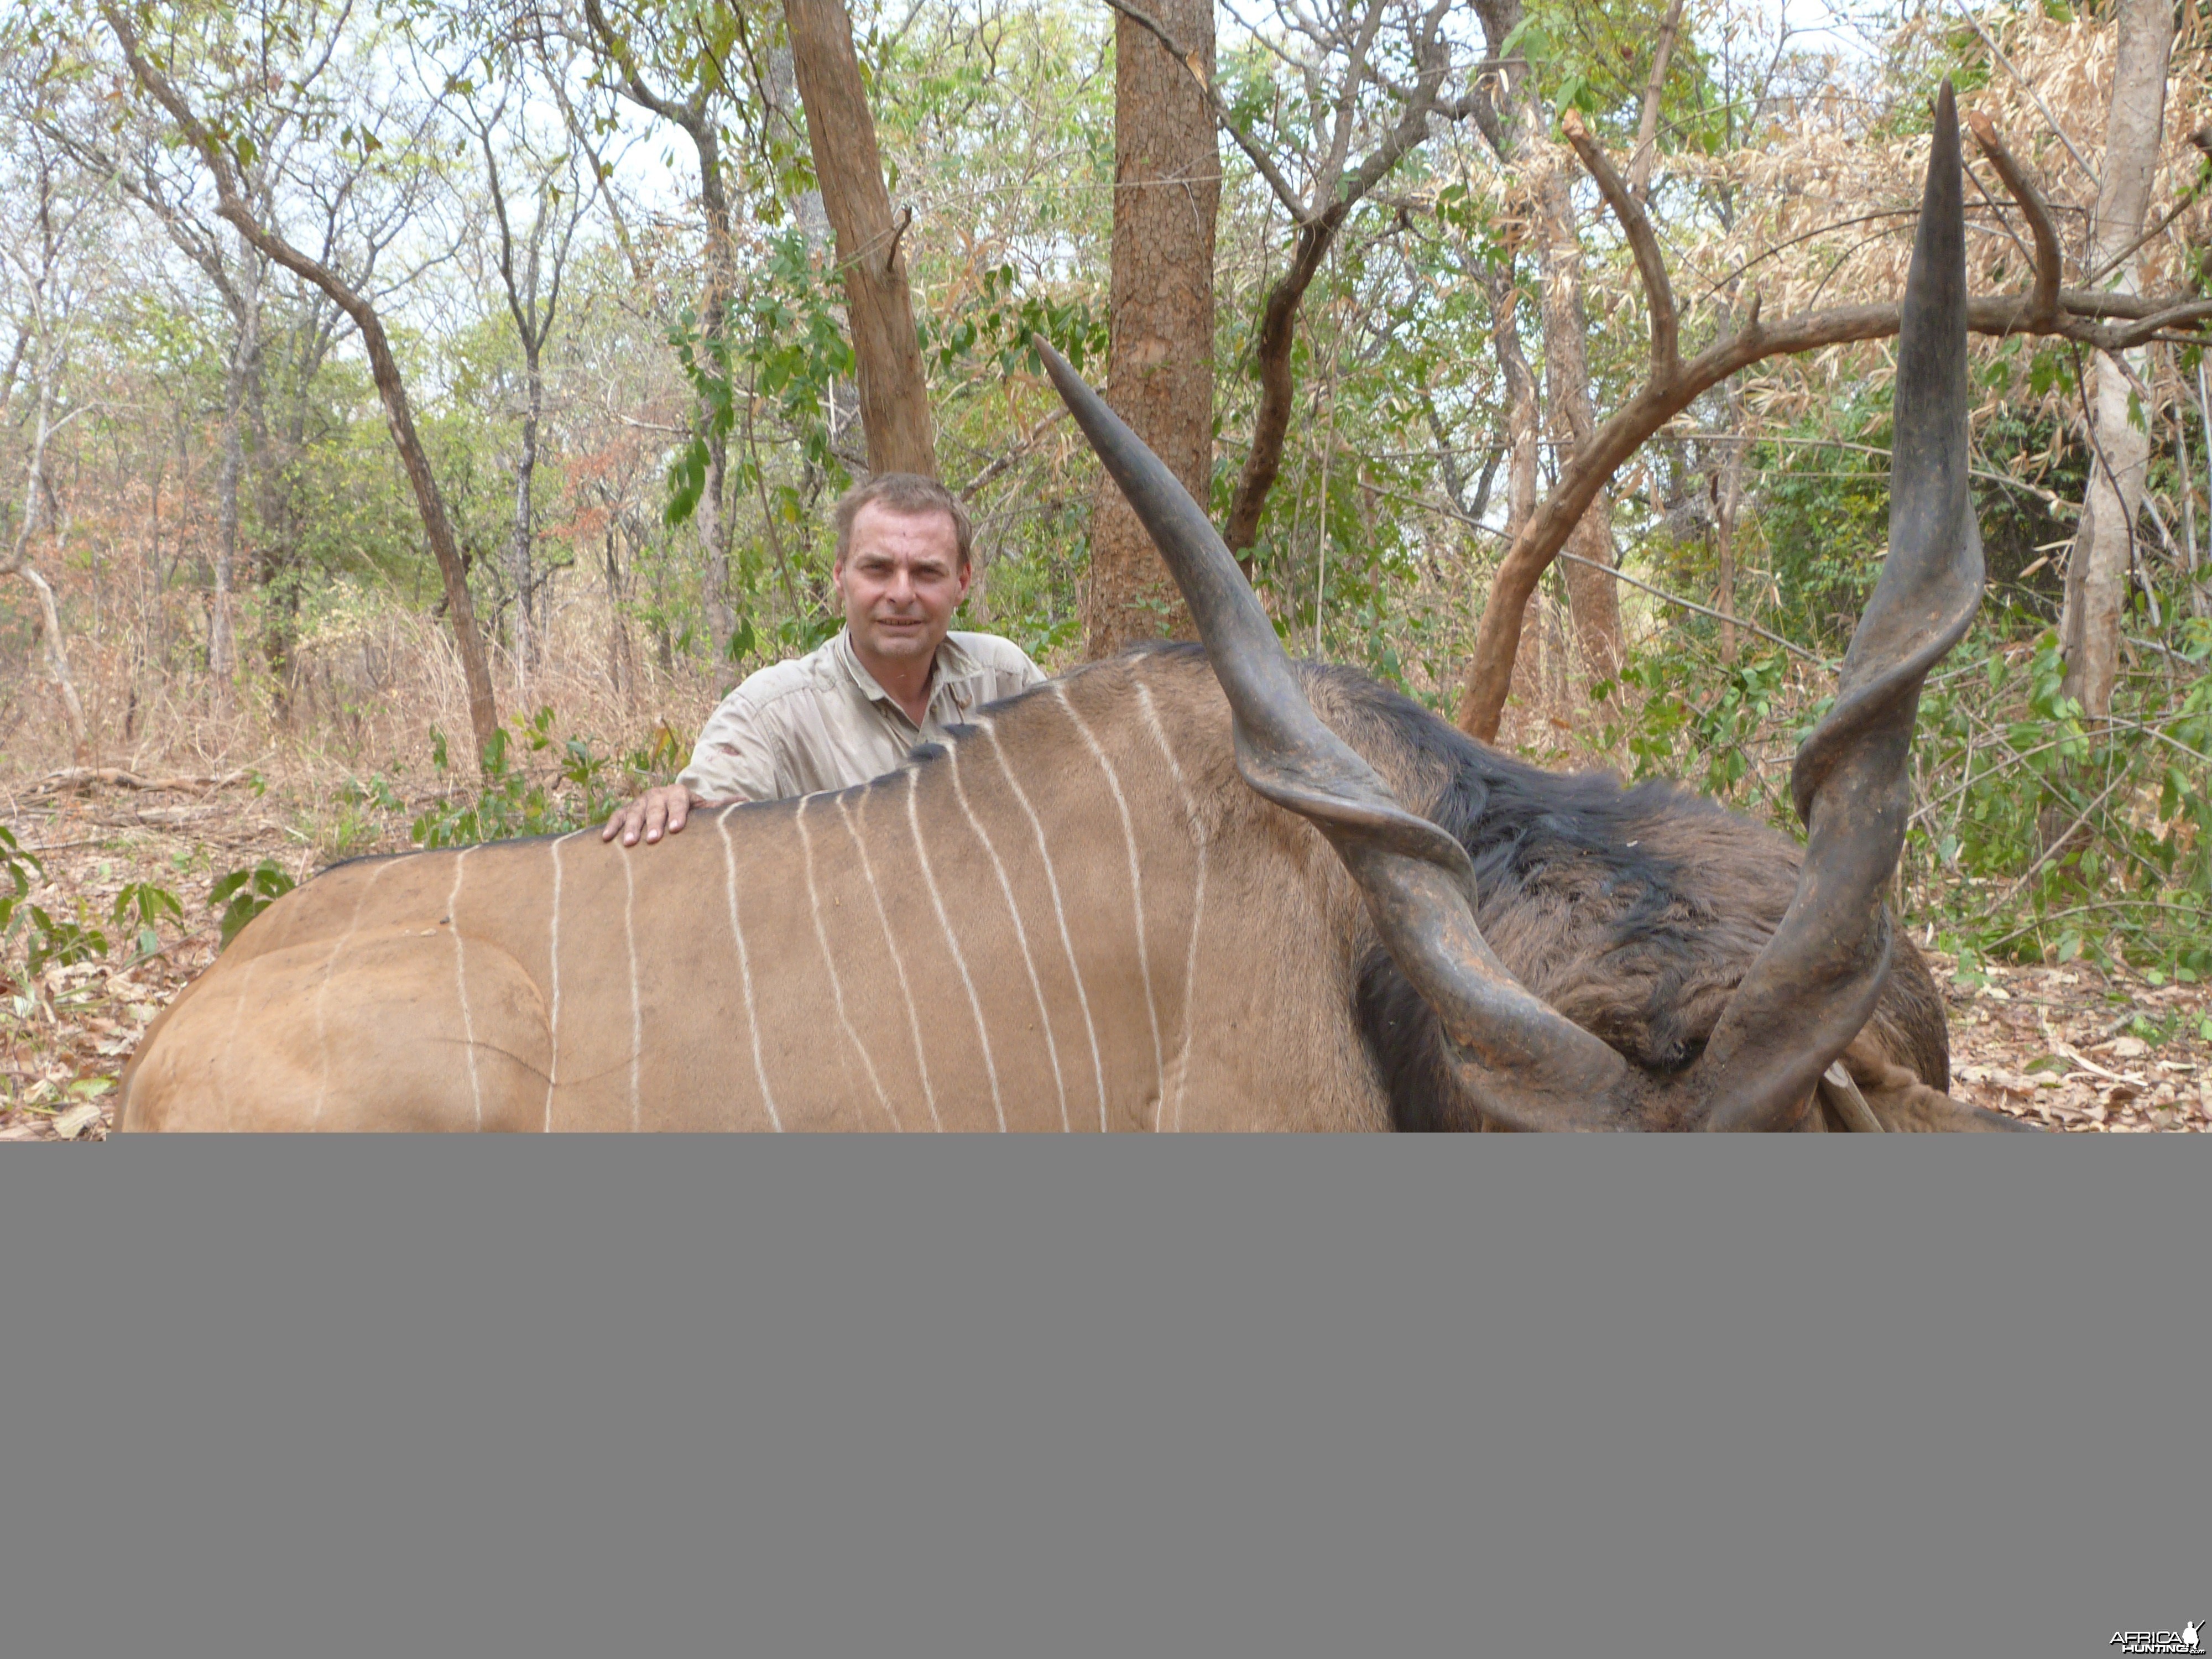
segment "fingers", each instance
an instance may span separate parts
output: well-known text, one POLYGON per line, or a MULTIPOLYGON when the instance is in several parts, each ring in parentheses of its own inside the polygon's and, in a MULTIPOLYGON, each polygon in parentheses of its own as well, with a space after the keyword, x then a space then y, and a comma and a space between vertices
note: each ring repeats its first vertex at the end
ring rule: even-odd
POLYGON ((619 835, 623 848, 635 846, 641 838, 647 845, 658 842, 664 836, 682 830, 692 804, 688 789, 681 785, 652 787, 636 800, 615 811, 602 833, 603 842, 613 842, 619 835))

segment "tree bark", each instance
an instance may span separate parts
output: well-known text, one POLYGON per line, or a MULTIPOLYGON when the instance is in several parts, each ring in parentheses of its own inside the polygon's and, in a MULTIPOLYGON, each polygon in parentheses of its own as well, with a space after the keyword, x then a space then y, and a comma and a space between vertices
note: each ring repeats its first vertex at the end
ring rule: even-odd
MULTIPOLYGON (((1548 150, 1533 192, 1537 212, 1536 239, 1542 288, 1545 349, 1544 374, 1555 453, 1563 471, 1590 443, 1597 428, 1585 346, 1589 327, 1584 302, 1584 255, 1574 224, 1569 159, 1563 150, 1548 150)), ((1619 671, 1621 642, 1617 586, 1606 568, 1613 564, 1610 494, 1601 487, 1577 520, 1567 550, 1586 562, 1568 562, 1564 575, 1585 684, 1611 681, 1619 671)), ((1531 105, 1528 130, 1535 131, 1542 112, 1531 105)))
MULTIPOLYGON (((1505 543, 1509 547, 1516 540, 1534 511, 1538 491, 1540 430, 1540 402, 1535 378, 1520 343, 1518 320, 1518 293, 1511 270, 1489 276, 1486 280, 1491 307, 1493 343, 1504 385, 1508 447, 1505 543)), ((1524 653, 1516 653, 1511 695, 1518 697, 1523 708, 1533 711, 1545 700, 1539 665, 1527 661, 1524 653)), ((1540 603, 1539 593, 1533 588, 1524 603, 1523 635, 1540 603)))
MULTIPOLYGON (((1124 16, 1115 25, 1115 191, 1112 235, 1107 401, 1201 504, 1210 497, 1212 452, 1214 259, 1221 170, 1213 114, 1195 81, 1149 31, 1124 16)), ((1085 656, 1096 660, 1149 637, 1194 638, 1189 616, 1163 562, 1117 486, 1101 473, 1092 506, 1085 656)), ((1164 0, 1159 15, 1212 75, 1215 38, 1211 0, 1164 0)))
POLYGON ((900 246, 910 215, 894 222, 873 125, 853 44, 850 21, 841 0, 786 0, 785 15, 815 167, 843 276, 860 392, 861 415, 871 471, 937 475, 933 427, 905 262, 900 246))
MULTIPOLYGON (((2091 463, 2077 534, 2069 552, 2061 638, 2066 665, 2063 687, 2092 717, 2110 714, 2136 526, 2148 469, 2148 432, 2130 422, 2129 368, 2100 350, 2093 355, 2084 390, 2091 463)), ((2139 258, 2127 251, 2142 232, 2159 154, 2174 22, 2170 0, 2120 0, 2117 51, 2108 112, 2106 149, 2088 262, 2092 271, 2118 258, 2116 290, 2130 295, 2139 290, 2139 258)), ((2144 353, 2127 354, 2139 376, 2145 367, 2144 353)))
POLYGON ((620 696, 625 714, 635 714, 636 707, 636 678, 634 650, 624 611, 623 584, 617 555, 617 520, 611 509, 604 532, 604 560, 609 629, 606 671, 611 689, 620 696))
POLYGON ((71 735, 74 756, 79 763, 85 763, 90 750, 86 715, 70 668, 53 588, 36 566, 27 562, 16 572, 33 589, 40 611, 41 641, 71 735))
POLYGON ((1630 191, 1638 201, 1648 201, 1650 173, 1656 157, 1656 136, 1665 82, 1686 1, 1672 0, 1657 36, 1651 68, 1641 100, 1636 143, 1632 155, 1628 182, 1630 191))
MULTIPOLYGON (((738 623, 729 600, 729 554, 733 528, 726 501, 727 438, 709 418, 703 405, 695 413, 703 433, 708 457, 704 482, 695 514, 705 566, 705 607, 718 660, 721 659, 738 623)), ((708 289, 702 308, 702 331, 713 362, 726 333, 729 301, 735 286, 732 218, 719 158, 719 140, 712 118, 695 114, 690 131, 700 161, 702 209, 708 222, 708 289)))
POLYGON ((125 15, 110 4, 100 8, 138 82, 165 107, 214 176, 222 213, 256 249, 321 289, 349 317, 362 337, 398 458, 413 489, 428 540, 441 571, 468 695, 476 756, 481 770, 499 728, 495 698, 463 563, 448 514, 415 426, 403 378, 374 306, 330 268, 295 249, 282 236, 259 224, 244 199, 228 153, 201 123, 174 85, 139 52, 137 33, 125 15))

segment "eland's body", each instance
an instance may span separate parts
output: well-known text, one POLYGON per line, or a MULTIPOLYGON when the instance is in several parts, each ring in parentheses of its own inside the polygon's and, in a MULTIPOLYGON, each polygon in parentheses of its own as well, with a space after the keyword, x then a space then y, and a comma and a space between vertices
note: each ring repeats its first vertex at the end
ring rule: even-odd
MULTIPOLYGON (((623 850, 586 835, 349 862, 273 905, 166 1018, 127 1080, 130 1128, 772 1129, 1341 1129, 1447 1127, 1462 1121, 1435 1057, 1436 1023, 1382 949, 1344 867, 1304 820, 1255 796, 1237 773, 1223 696, 1197 650, 1136 653, 994 708, 949 744, 867 787, 704 813, 660 846, 623 850)), ((1602 775, 1561 779, 1493 753, 1356 674, 1308 671, 1313 705, 1413 807, 1455 831, 1476 862, 1483 929, 1522 982, 1646 1066, 1675 1070, 1692 1058, 1790 900, 1798 854, 1789 840, 1663 785, 1623 791, 1602 775)), ((1901 964, 1851 1065, 1869 1096, 1901 1127, 1947 1075, 1941 1006, 1917 957, 1901 964)))
POLYGON ((1349 1018, 1358 958, 1341 916, 1358 902, 1325 847, 1301 822, 1255 799, 1235 775, 1220 695, 1200 662, 1136 659, 1053 684, 994 709, 954 743, 867 787, 705 812, 660 846, 622 849, 588 835, 350 862, 273 905, 166 1018, 127 1081, 128 1127, 1090 1129, 1382 1126, 1388 1119, 1349 1018))
POLYGON ((137 1127, 704 1128, 1984 1128, 2012 1126, 1948 1098, 1942 1010, 1924 967, 1881 905, 1911 806, 1906 767, 1920 686, 1971 622, 1983 579, 1968 492, 1962 177, 1950 88, 1943 89, 1899 337, 1889 555, 1844 661, 1836 702, 1800 750, 1791 781, 1806 848, 1668 787, 1548 775, 1486 750, 1356 675, 1294 669, 1227 550, 1180 484, 1046 345, 1038 348, 1065 400, 1173 569, 1208 649, 1141 652, 1015 697, 885 778, 846 792, 702 813, 669 843, 616 851, 589 835, 345 865, 273 906, 149 1033, 125 1079, 118 1121, 137 1127))

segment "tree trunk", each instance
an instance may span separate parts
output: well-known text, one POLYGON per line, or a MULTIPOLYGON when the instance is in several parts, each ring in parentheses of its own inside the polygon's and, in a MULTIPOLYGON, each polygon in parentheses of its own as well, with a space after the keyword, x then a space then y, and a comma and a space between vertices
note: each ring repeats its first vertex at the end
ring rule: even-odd
MULTIPOLYGON (((2110 714, 2136 518, 2140 513, 2148 462, 2148 434, 2130 422, 2128 370, 2101 351, 2092 356, 2085 394, 2092 457, 2079 529, 2069 553, 2061 639, 2066 661, 2064 688, 2094 717, 2110 714)), ((2102 175, 2088 258, 2093 270, 2118 258, 2142 234, 2158 159, 2174 17, 2169 0, 2121 0, 2102 175)), ((2132 254, 2120 260, 2114 288, 2124 294, 2137 292, 2140 261, 2132 254)), ((2128 355, 2139 375, 2146 364, 2141 352, 2128 355)))
POLYGON ((604 557, 609 623, 607 672, 611 686, 621 700, 624 714, 635 714, 636 706, 636 678, 634 652, 623 607, 623 585, 617 559, 616 520, 611 513, 605 531, 604 557))
POLYGON ((246 393, 258 321, 255 297, 248 300, 235 319, 234 347, 226 373, 222 457, 218 485, 218 526, 209 641, 209 668, 217 708, 228 708, 237 665, 233 599, 240 520, 240 501, 244 461, 244 434, 246 393))
MULTIPOLYGON (((1556 455, 1563 470, 1590 441, 1596 426, 1585 344, 1589 330, 1583 293, 1583 256, 1575 228, 1568 157, 1553 150, 1534 192, 1538 213, 1537 240, 1543 293, 1546 383, 1556 455)), ((1604 568, 1613 564, 1609 491, 1601 489, 1574 528, 1566 550, 1588 563, 1567 562, 1563 574, 1585 683, 1612 681, 1620 662, 1620 634, 1616 583, 1604 568)))
MULTIPOLYGON (((1115 25, 1115 191, 1111 257, 1107 401, 1202 505, 1210 497, 1212 450, 1214 254, 1221 171, 1215 123, 1206 100, 1189 73, 1149 32, 1124 16, 1115 25)), ((1194 636, 1189 617, 1158 555, 1116 485, 1101 472, 1092 507, 1085 656, 1096 660, 1145 638, 1194 636)), ((1159 18, 1197 55, 1208 78, 1213 70, 1214 31, 1211 0, 1160 0, 1159 18)))
POLYGON ((289 722, 302 568, 305 525, 299 482, 292 469, 305 453, 311 375, 307 372, 304 351, 286 366, 292 378, 280 410, 279 451, 264 443, 262 449, 263 542, 257 562, 262 609, 261 652, 269 675, 275 711, 280 720, 289 722))
POLYGON ((536 623, 532 610, 535 586, 533 568, 534 520, 532 491, 537 456, 543 387, 537 341, 525 338, 526 397, 515 477, 513 533, 509 550, 509 577, 515 594, 511 636, 519 696, 526 696, 529 677, 536 666, 538 647, 536 623))
POLYGON ((89 760, 88 721, 68 664, 56 598, 51 585, 35 566, 26 561, 17 572, 33 589, 39 606, 41 639, 50 673, 55 683, 72 739, 74 757, 80 765, 89 760))
MULTIPOLYGON (((354 318, 370 359, 373 375, 384 404, 389 429, 414 493, 428 538, 440 568, 467 690, 477 761, 482 769, 499 728, 495 697, 464 565, 450 520, 427 454, 416 431, 402 377, 379 317, 367 301, 348 290, 331 295, 354 318), (349 295, 359 310, 346 302, 349 295)), ((268 251, 281 261, 285 255, 272 246, 268 251)))
POLYGON ((1656 155, 1656 137, 1666 79, 1685 5, 1685 0, 1671 0, 1658 34, 1650 70, 1642 97, 1636 141, 1632 155, 1628 183, 1631 191, 1639 201, 1648 201, 1650 177, 1656 155))
MULTIPOLYGON (((1492 313, 1493 343, 1505 389, 1507 446, 1507 514, 1503 544, 1510 548, 1534 511, 1539 477, 1540 419, 1536 380, 1522 348, 1518 329, 1518 295, 1511 270, 1485 277, 1492 313)), ((1512 694, 1532 714, 1546 702, 1539 665, 1528 660, 1528 653, 1518 653, 1513 667, 1512 694)), ((1523 637, 1541 602, 1540 590, 1534 590, 1526 602, 1523 637)))
POLYGON ((842 0, 786 0, 785 15, 814 162, 844 279, 870 470, 937 475, 928 397, 901 241, 908 221, 893 221, 872 121, 842 0))
MULTIPOLYGON (((694 515, 704 564, 704 605, 719 663, 737 626, 729 599, 729 553, 732 528, 726 501, 727 441, 702 403, 694 415, 703 437, 708 461, 702 491, 694 515)), ((719 142, 712 116, 693 113, 688 130, 699 155, 702 207, 708 222, 707 284, 702 325, 708 362, 720 362, 719 347, 726 334, 730 297, 735 286, 732 218, 719 159, 719 142)))

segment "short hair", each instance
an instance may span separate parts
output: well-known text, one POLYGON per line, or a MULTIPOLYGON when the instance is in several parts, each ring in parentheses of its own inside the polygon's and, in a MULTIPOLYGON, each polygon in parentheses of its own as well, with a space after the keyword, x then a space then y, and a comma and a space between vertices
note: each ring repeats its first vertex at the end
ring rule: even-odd
POLYGON ((940 483, 926 476, 903 472, 879 472, 848 489, 836 503, 833 514, 836 531, 836 561, 841 565, 848 555, 855 518, 862 508, 872 504, 898 514, 915 514, 940 512, 950 516, 954 526, 961 566, 971 563, 973 528, 969 515, 957 497, 940 483))

